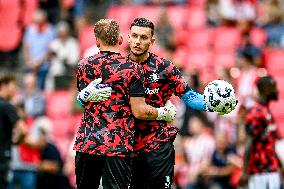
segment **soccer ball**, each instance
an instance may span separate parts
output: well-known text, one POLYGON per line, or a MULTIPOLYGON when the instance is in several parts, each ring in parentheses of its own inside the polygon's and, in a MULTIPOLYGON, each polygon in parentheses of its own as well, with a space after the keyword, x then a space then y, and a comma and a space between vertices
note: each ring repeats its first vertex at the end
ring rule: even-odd
POLYGON ((226 81, 222 80, 213 80, 205 87, 204 92, 204 96, 207 106, 209 109, 222 115, 227 114, 234 110, 237 103, 234 92, 234 89, 232 85, 226 81))

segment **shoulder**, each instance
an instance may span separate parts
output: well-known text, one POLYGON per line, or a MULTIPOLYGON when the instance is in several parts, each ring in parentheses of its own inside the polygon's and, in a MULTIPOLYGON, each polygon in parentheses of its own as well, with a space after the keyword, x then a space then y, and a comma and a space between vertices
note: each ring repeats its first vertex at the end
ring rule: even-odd
POLYGON ((255 103, 253 107, 250 108, 247 115, 246 116, 247 121, 251 120, 252 119, 260 119, 264 117, 265 115, 265 107, 259 104, 260 103, 255 103))
POLYGON ((151 61, 157 62, 155 63, 159 65, 159 66, 168 67, 173 64, 172 63, 170 60, 164 58, 152 53, 150 53, 151 59, 151 61))
POLYGON ((14 107, 9 101, 2 99, 0 99, 0 108, 14 108, 14 107))
POLYGON ((85 57, 81 59, 80 60, 78 64, 78 67, 84 67, 95 61, 100 59, 101 58, 97 53, 96 55, 92 55, 92 56, 85 57))
POLYGON ((17 113, 16 107, 15 107, 8 101, 1 99, 0 102, 0 111, 1 109, 5 111, 1 111, 5 113, 3 114, 12 114, 10 113, 14 114, 18 114, 17 113))

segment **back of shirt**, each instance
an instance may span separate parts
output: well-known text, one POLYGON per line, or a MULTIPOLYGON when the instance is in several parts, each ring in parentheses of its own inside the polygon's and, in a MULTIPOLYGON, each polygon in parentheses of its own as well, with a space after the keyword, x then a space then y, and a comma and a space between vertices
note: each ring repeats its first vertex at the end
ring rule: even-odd
MULTIPOLYGON (((0 144, 1 142, 0 149, 0 162, 5 162, 9 160, 10 160, 11 154, 12 134, 12 130, 16 123, 19 119, 19 117, 16 111, 15 107, 12 106, 9 102, 2 98, 0 98, 0 144)), ((1 165, 0 168, 1 170, 1 165)))
POLYGON ((97 78, 102 78, 102 83, 109 84, 112 88, 112 93, 110 98, 103 102, 98 103, 90 102, 86 105, 81 125, 77 134, 74 150, 81 152, 85 152, 91 154, 113 156, 119 156, 124 157, 133 155, 134 131, 134 117, 131 112, 130 97, 144 97, 143 78, 143 74, 142 67, 136 63, 129 62, 118 53, 108 52, 101 52, 100 54, 87 58, 79 63, 77 78, 79 91, 83 89, 92 81, 97 78))
POLYGON ((258 102, 257 101, 250 111, 246 116, 246 131, 248 135, 252 137, 252 145, 250 150, 248 167, 249 173, 254 174, 260 173, 275 172, 278 170, 279 163, 275 149, 275 145, 277 137, 276 132, 276 127, 273 120, 272 116, 267 106, 263 105, 258 102))

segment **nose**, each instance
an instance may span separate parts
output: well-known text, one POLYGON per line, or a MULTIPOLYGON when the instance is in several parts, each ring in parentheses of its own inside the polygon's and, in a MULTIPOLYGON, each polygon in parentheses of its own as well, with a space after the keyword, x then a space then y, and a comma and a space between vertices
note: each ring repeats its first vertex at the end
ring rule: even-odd
POLYGON ((140 44, 140 38, 136 38, 135 40, 135 44, 138 45, 140 44))

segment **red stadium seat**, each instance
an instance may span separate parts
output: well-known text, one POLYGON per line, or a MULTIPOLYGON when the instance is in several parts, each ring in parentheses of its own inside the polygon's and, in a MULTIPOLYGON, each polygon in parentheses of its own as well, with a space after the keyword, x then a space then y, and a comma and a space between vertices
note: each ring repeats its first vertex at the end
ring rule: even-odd
POLYGON ((210 57, 210 53, 206 51, 194 51, 196 52, 191 52, 187 53, 186 59, 185 70, 189 71, 198 70, 201 75, 203 70, 204 72, 205 67, 209 65, 210 57))
POLYGON ((136 6, 111 6, 113 7, 109 8, 106 14, 106 17, 109 18, 115 19, 118 23, 119 24, 121 29, 124 30, 129 29, 131 21, 135 18, 135 16, 137 8, 134 7, 136 6))
POLYGON ((168 7, 168 14, 169 20, 172 25, 174 29, 174 30, 178 30, 182 28, 186 25, 187 15, 187 11, 186 7, 180 6, 170 6, 172 7, 168 7))
POLYGON ((235 52, 235 50, 237 47, 240 41, 241 34, 239 29, 234 27, 219 27, 213 31, 212 37, 213 39, 213 46, 215 51, 221 52, 225 51, 230 52, 235 52))
POLYGON ((284 75, 279 76, 275 75, 272 76, 275 78, 275 79, 277 83, 277 87, 279 91, 280 94, 279 95, 281 99, 284 99, 284 75))
POLYGON ((283 75, 284 71, 284 50, 276 49, 268 49, 264 51, 264 63, 267 69, 269 74, 276 75, 283 75))
POLYGON ((229 67, 234 67, 236 62, 236 58, 234 53, 226 52, 217 52, 219 53, 214 53, 213 56, 213 63, 216 68, 222 67, 226 67, 231 68, 229 67))
POLYGON ((284 99, 281 99, 277 101, 271 103, 270 107, 272 114, 275 118, 277 120, 282 119, 280 120, 284 120, 284 113, 283 109, 284 105, 284 99))
POLYGON ((155 6, 139 6, 137 7, 134 8, 140 11, 138 11, 134 14, 135 16, 135 18, 142 17, 143 17, 150 20, 151 21, 155 24, 157 23, 160 12, 161 9, 159 7, 155 6))
POLYGON ((263 47, 265 45, 267 37, 265 30, 258 28, 253 28, 250 32, 250 38, 253 44, 257 46, 258 47, 263 47))
POLYGON ((277 131, 279 137, 283 139, 284 137, 284 119, 282 120, 276 121, 277 131))
POLYGON ((61 118, 55 118, 51 119, 52 125, 53 123, 53 128, 52 130, 54 138, 63 137, 69 137, 69 130, 71 129, 69 129, 71 122, 71 121, 70 117, 65 117, 61 118))
POLYGON ((73 114, 70 118, 70 126, 68 130, 68 133, 71 134, 73 133, 75 135, 77 131, 79 126, 80 126, 81 122, 81 120, 83 113, 75 113, 77 114, 73 114))
POLYGON ((94 31, 93 33, 94 26, 92 25, 90 25, 83 28, 79 31, 78 39, 80 48, 80 53, 82 56, 85 51, 87 49, 95 44, 94 31))
POLYGON ((38 0, 25 0, 24 9, 23 7, 24 11, 24 19, 23 17, 24 25, 26 26, 30 24, 32 20, 33 15, 35 11, 38 7, 38 0))
POLYGON ((210 31, 206 29, 202 30, 200 30, 188 32, 187 36, 185 36, 185 41, 186 39, 188 49, 191 51, 199 51, 197 50, 203 51, 207 51, 208 48, 211 40, 210 37, 210 31))
POLYGON ((193 6, 205 9, 205 8, 207 1, 208 0, 188 0, 188 4, 191 6, 193 6))
POLYGON ((71 113, 71 109, 72 101, 69 91, 61 90, 59 91, 55 91, 47 94, 47 116, 48 116, 52 119, 62 118, 69 117, 71 113))
POLYGON ((186 10, 186 25, 189 30, 200 29, 205 28, 207 20, 207 18, 206 13, 204 9, 191 7, 186 10))
POLYGON ((19 45, 21 40, 22 34, 22 25, 20 25, 20 22, 23 21, 21 16, 22 12, 21 9, 22 3, 26 2, 25 1, 15 0, 10 0, 8 1, 1 1, 0 16, 1 14, 2 19, 0 19, 0 51, 8 51, 15 50, 19 45))

